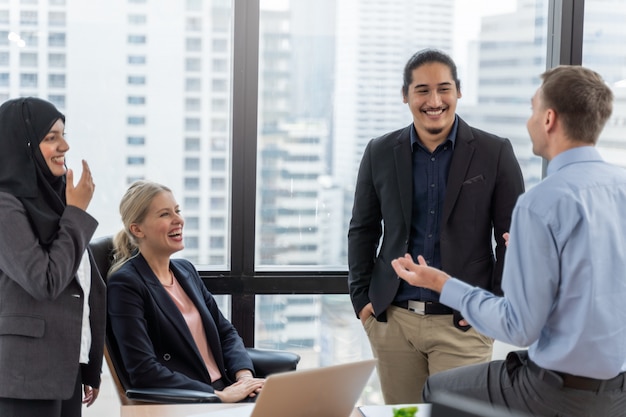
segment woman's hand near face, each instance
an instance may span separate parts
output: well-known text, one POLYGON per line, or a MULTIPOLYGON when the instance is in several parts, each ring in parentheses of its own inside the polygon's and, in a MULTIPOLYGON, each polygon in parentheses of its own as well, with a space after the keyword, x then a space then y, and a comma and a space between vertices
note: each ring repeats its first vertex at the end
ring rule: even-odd
POLYGON ((66 176, 67 183, 66 184, 66 204, 69 205, 75 206, 83 210, 86 210, 94 194, 95 186, 89 167, 86 161, 82 159, 82 165, 83 167, 81 176, 75 187, 74 184, 74 176, 73 170, 69 169, 66 176))

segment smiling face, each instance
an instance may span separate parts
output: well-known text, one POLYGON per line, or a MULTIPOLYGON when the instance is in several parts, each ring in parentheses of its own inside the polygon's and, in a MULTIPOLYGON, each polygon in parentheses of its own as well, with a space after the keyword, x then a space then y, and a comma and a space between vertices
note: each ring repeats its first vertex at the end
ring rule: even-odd
POLYGON ((183 231, 184 221, 180 213, 180 209, 172 193, 167 191, 162 191, 154 197, 149 207, 144 220, 140 223, 131 223, 130 228, 131 232, 136 236, 142 253, 148 252, 168 257, 174 253, 184 249, 183 236, 183 231))
POLYGON ((420 138, 425 145, 443 143, 454 123, 457 100, 462 96, 457 88, 449 67, 441 62, 430 62, 415 68, 412 72, 412 80, 408 88, 408 92, 403 98, 404 103, 408 104, 413 116, 414 125, 420 138))
POLYGON ((64 137, 64 122, 59 118, 54 124, 49 132, 40 143, 39 148, 46 163, 52 174, 57 177, 64 175, 66 173, 65 158, 65 153, 69 150, 69 146, 64 137))

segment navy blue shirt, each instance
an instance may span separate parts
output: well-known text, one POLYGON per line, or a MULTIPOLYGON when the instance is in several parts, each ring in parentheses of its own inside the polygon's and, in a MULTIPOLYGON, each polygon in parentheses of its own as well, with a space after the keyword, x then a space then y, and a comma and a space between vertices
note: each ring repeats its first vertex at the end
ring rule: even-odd
MULTIPOLYGON (((458 116, 455 116, 455 121, 446 140, 431 153, 421 142, 413 125, 411 131, 413 190, 412 219, 408 250, 416 262, 418 255, 422 255, 430 266, 441 269, 440 236, 444 199, 449 169, 453 154, 458 127, 458 116)), ((409 300, 438 301, 440 296, 437 292, 424 288, 411 286, 401 279, 399 289, 395 298, 396 302, 409 300)))

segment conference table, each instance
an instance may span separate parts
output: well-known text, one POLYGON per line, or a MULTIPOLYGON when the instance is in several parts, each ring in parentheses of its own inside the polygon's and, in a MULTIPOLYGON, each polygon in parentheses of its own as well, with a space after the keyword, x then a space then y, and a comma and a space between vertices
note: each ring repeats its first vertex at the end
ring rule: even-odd
MULTIPOLYGON (((158 404, 153 405, 125 405, 121 407, 120 417, 198 417, 203 416, 210 417, 210 413, 221 409, 237 407, 241 405, 235 404, 158 404)), ((372 414, 368 413, 368 417, 387 416, 392 416, 391 406, 376 406, 370 408, 372 414)), ((430 405, 420 404, 420 410, 415 417, 430 417, 430 405)), ((349 417, 363 417, 363 415, 356 407, 352 412, 349 417)))

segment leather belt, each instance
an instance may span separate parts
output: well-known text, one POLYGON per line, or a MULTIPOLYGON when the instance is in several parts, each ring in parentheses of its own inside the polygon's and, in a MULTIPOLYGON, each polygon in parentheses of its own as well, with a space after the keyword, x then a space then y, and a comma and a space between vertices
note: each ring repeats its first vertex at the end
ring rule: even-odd
POLYGON ((402 308, 406 309, 411 312, 420 315, 442 315, 453 314, 453 309, 445 305, 438 302, 426 301, 421 301, 407 300, 409 301, 393 302, 392 305, 402 308))
POLYGON ((624 384, 625 374, 621 373, 612 379, 604 380, 585 377, 544 369, 529 359, 527 362, 529 369, 540 379, 554 386, 570 388, 580 390, 599 392, 621 389, 624 390, 624 384), (562 384, 558 381, 557 375, 562 380, 562 384))

